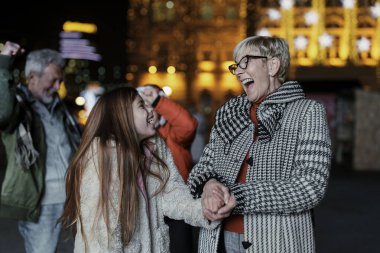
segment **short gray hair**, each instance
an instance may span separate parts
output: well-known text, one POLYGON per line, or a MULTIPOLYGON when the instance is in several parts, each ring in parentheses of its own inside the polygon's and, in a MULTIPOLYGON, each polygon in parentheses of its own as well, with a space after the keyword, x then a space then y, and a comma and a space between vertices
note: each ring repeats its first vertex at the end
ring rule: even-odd
POLYGON ((37 50, 33 51, 28 54, 25 66, 25 77, 29 77, 32 72, 40 76, 42 75, 45 69, 49 64, 53 64, 56 65, 62 69, 63 69, 65 65, 65 61, 61 54, 58 52, 54 50, 50 49, 40 49, 42 50, 37 50))
POLYGON ((239 42, 234 49, 233 56, 236 61, 237 56, 243 53, 248 53, 253 50, 257 48, 262 56, 265 56, 270 58, 275 57, 280 60, 279 77, 280 82, 283 83, 287 76, 288 70, 290 63, 290 59, 289 48, 287 43, 284 39, 276 37, 256 36, 251 36, 239 42))

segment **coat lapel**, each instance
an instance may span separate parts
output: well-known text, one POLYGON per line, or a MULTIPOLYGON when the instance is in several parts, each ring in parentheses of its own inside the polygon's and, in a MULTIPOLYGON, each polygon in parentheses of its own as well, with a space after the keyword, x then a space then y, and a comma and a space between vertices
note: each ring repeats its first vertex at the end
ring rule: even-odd
POLYGON ((218 134, 223 140, 226 143, 230 143, 251 123, 249 119, 249 112, 251 104, 247 99, 245 94, 240 96, 229 101, 221 108, 217 111, 215 129, 218 134))
MULTIPOLYGON (((257 113, 259 124, 258 135, 259 141, 267 142, 271 140, 275 132, 280 126, 280 122, 287 104, 294 101, 305 98, 302 88, 298 82, 294 81, 290 81, 285 83, 278 89, 267 97, 258 108, 257 113)), ((227 144, 231 144, 234 139, 253 122, 249 119, 249 113, 251 105, 250 101, 248 101, 247 96, 244 94, 227 102, 222 108, 218 110, 216 117, 215 129, 217 133, 223 140, 227 144)))

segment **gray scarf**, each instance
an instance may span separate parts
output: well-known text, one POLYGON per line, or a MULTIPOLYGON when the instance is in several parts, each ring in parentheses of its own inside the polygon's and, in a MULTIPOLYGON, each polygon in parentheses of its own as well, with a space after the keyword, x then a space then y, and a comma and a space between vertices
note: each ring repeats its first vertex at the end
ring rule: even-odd
POLYGON ((21 165, 23 169, 30 169, 31 165, 35 163, 39 155, 38 151, 37 151, 33 145, 33 142, 30 131, 31 113, 28 108, 26 108, 25 102, 20 94, 16 94, 16 98, 25 112, 27 117, 21 122, 16 130, 17 143, 16 150, 16 162, 21 165))

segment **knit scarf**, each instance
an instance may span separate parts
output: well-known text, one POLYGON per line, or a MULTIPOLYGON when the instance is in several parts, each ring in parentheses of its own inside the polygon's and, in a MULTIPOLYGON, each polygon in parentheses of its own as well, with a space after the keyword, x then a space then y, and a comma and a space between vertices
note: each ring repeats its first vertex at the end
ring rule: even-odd
POLYGON ((25 104, 24 100, 20 94, 16 94, 16 98, 20 104, 26 115, 25 119, 20 123, 16 130, 16 136, 17 140, 16 147, 16 162, 24 169, 29 169, 36 161, 39 156, 38 151, 34 148, 33 142, 30 131, 31 113, 25 104))

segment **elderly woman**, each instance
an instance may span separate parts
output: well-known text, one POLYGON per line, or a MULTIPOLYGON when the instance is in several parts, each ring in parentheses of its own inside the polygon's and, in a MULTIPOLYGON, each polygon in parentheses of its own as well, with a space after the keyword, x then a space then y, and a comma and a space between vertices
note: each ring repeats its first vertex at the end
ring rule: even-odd
POLYGON ((228 200, 230 194, 235 196, 237 204, 232 213, 224 222, 224 226, 215 230, 201 229, 199 242, 200 252, 217 252, 218 248, 230 252, 287 252, 296 253, 315 252, 315 247, 311 211, 322 199, 326 191, 329 174, 331 151, 329 134, 324 107, 320 103, 307 99, 299 83, 294 81, 284 82, 290 60, 287 43, 281 38, 254 36, 242 40, 234 49, 234 58, 236 63, 229 66, 230 72, 237 77, 243 87, 245 94, 232 99, 218 110, 209 142, 204 151, 199 163, 193 168, 188 182, 194 197, 202 198, 204 213, 209 220, 215 220, 228 215, 218 211, 225 203, 223 199, 228 200))

